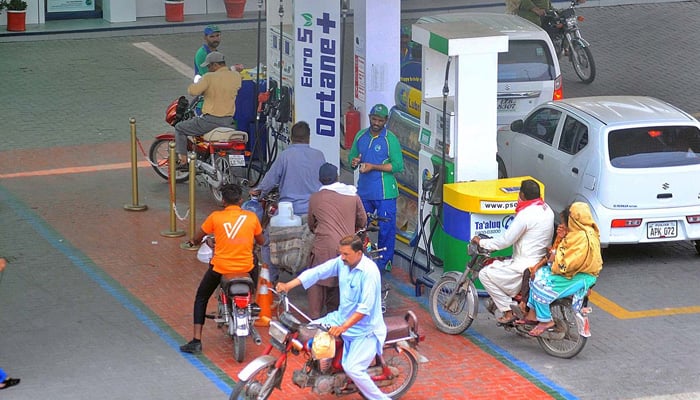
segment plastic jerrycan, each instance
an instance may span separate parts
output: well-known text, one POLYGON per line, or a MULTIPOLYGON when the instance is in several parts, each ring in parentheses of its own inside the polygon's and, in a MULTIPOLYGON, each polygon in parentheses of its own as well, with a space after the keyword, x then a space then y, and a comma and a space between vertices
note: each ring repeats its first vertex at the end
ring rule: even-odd
POLYGON ((273 227, 282 227, 301 226, 301 217, 294 214, 292 202, 280 202, 278 206, 278 214, 270 218, 270 225, 273 227))

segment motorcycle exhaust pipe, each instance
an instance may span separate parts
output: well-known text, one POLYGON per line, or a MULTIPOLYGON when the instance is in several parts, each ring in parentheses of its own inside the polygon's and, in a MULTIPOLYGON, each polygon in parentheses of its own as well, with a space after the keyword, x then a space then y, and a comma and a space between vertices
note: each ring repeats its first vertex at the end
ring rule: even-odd
POLYGON ((261 345, 262 343, 262 339, 259 333, 255 327, 251 323, 250 330, 254 343, 257 345, 261 345))

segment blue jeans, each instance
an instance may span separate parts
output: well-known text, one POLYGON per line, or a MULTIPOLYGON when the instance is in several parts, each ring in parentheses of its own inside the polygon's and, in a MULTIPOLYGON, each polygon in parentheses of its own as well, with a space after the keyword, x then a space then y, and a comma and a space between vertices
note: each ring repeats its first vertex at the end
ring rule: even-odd
POLYGON ((364 200, 363 198, 362 202, 366 212, 373 213, 376 211, 377 215, 381 217, 389 218, 389 221, 380 221, 377 245, 380 249, 386 247, 385 251, 379 253, 382 257, 375 261, 381 272, 385 269, 386 265, 389 261, 393 261, 395 245, 396 227, 396 199, 372 200, 364 200))

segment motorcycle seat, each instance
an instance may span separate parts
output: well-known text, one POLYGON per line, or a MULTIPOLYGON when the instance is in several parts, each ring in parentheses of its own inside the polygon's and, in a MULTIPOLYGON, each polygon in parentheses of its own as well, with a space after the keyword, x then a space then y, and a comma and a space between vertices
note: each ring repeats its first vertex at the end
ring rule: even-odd
POLYGON ((202 136, 202 140, 209 142, 237 142, 248 143, 248 133, 244 131, 240 131, 232 128, 219 127, 211 130, 202 136))
POLYGON ((221 278, 221 286, 225 293, 226 293, 230 296, 242 295, 246 295, 254 291, 255 284, 247 273, 241 274, 224 274, 221 278))
POLYGON ((417 335, 417 317, 413 312, 409 310, 403 316, 399 315, 385 316, 384 321, 387 328, 387 334, 385 342, 398 341, 404 339, 411 338, 411 334, 412 330, 417 335))

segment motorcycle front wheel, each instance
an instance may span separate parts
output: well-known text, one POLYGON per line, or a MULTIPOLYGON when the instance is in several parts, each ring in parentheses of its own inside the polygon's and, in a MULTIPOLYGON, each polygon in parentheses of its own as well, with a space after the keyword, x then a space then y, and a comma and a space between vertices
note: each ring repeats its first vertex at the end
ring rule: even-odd
MULTIPOLYGON (((150 147, 148 156, 152 167, 155 170, 156 174, 167 181, 169 177, 169 143, 173 140, 165 139, 156 139, 150 147)), ((190 173, 186 171, 176 171, 176 182, 179 183, 187 181, 190 173)))
POLYGON ((594 60, 590 48, 581 46, 579 42, 575 42, 570 45, 570 50, 574 52, 570 57, 574 70, 577 75, 582 82, 588 84, 594 81, 596 74, 596 69, 594 60))
POLYGON ((537 337, 539 344, 546 353, 554 357, 568 359, 572 358, 582 351, 588 338, 580 335, 578 329, 575 318, 575 313, 572 306, 571 299, 566 298, 557 300, 550 305, 551 315, 556 324, 556 331, 563 331, 564 335, 562 339, 550 339, 543 337, 537 337))
POLYGON ((472 282, 468 281, 464 288, 458 288, 458 280, 456 276, 452 275, 444 275, 440 279, 433 287, 430 292, 429 303, 429 308, 431 316, 437 328, 442 332, 455 335, 460 334, 467 329, 473 321, 473 315, 475 318, 478 297, 476 293, 476 289, 472 282))
POLYGON ((233 351, 234 359, 239 363, 243 361, 245 355, 246 345, 246 337, 239 336, 234 334, 233 339, 233 351))
POLYGON ((397 346, 383 349, 383 358, 388 367, 397 374, 395 378, 389 382, 382 381, 378 383, 379 389, 385 394, 393 399, 397 399, 404 395, 412 386, 417 378, 418 368, 418 362, 414 354, 397 346))
POLYGON ((281 379, 281 370, 276 368, 271 364, 262 366, 252 374, 250 379, 236 383, 228 400, 267 400, 278 383, 278 379, 281 379))

